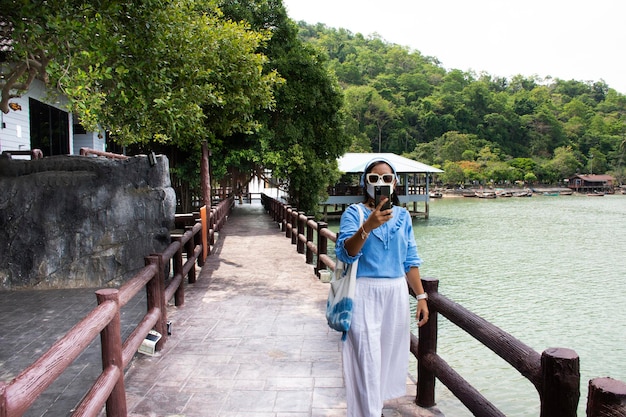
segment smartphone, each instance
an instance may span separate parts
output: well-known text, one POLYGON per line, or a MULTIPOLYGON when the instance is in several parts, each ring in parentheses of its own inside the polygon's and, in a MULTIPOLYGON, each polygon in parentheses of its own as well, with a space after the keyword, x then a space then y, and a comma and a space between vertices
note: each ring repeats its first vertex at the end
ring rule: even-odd
POLYGON ((382 199, 386 197, 387 200, 380 210, 387 210, 391 208, 391 185, 375 185, 374 190, 375 206, 377 207, 382 199))

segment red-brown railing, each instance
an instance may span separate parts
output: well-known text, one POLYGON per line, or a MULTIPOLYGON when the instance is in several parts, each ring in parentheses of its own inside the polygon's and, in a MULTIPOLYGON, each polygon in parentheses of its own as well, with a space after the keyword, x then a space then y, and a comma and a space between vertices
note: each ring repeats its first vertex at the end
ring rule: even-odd
POLYGON ((2 154, 10 159, 15 155, 16 156, 30 156, 32 160, 41 159, 44 157, 43 153, 40 149, 34 148, 36 149, 26 150, 6 150, 2 152, 2 154))
POLYGON ((23 415, 34 402, 72 363, 90 344, 96 336, 100 334, 102 349, 102 372, 71 416, 98 416, 105 404, 107 417, 127 417, 123 370, 130 362, 150 330, 154 329, 162 335, 155 348, 159 351, 167 339, 167 301, 173 297, 177 306, 184 304, 184 276, 191 283, 195 282, 195 264, 201 266, 210 252, 209 245, 214 243, 214 233, 220 230, 234 205, 234 197, 229 197, 207 213, 204 206, 198 214, 177 217, 177 225, 186 229, 183 233, 174 236, 171 243, 163 253, 145 257, 146 266, 118 289, 103 289, 96 291, 98 306, 91 311, 30 366, 8 383, 0 382, 0 417, 18 417, 23 415), (147 295, 147 313, 123 343, 121 339, 120 309, 136 296, 145 287, 147 295), (172 265, 171 277, 165 277, 166 265, 172 265))
MULTIPOLYGON (((516 369, 534 385, 539 395, 541 417, 576 417, 580 393, 579 357, 574 350, 563 348, 549 348, 540 354, 501 329, 442 295, 438 291, 438 279, 422 278, 423 285, 429 295, 428 302, 430 313, 428 324, 419 328, 419 339, 412 333, 410 350, 418 361, 416 404, 422 407, 431 407, 435 405, 435 379, 439 379, 475 416, 488 417, 503 417, 504 413, 499 410, 476 389, 445 362, 436 352, 437 341, 438 315, 442 315, 486 346, 516 369)), ((328 240, 336 243, 336 234, 328 229, 328 223, 317 221, 294 208, 264 194, 261 199, 265 209, 280 226, 298 252, 304 254, 306 262, 312 264, 316 254, 315 273, 319 277, 322 270, 334 270, 335 259, 327 254, 328 240)), ((626 417, 626 382, 607 378, 596 378, 589 381, 589 392, 587 404, 587 417, 626 417)))
POLYGON ((94 149, 83 147, 81 148, 80 149, 80 155, 83 156, 88 156, 92 155, 105 157, 113 159, 123 159, 121 160, 129 159, 129 157, 125 155, 119 154, 103 151, 99 151, 94 149))

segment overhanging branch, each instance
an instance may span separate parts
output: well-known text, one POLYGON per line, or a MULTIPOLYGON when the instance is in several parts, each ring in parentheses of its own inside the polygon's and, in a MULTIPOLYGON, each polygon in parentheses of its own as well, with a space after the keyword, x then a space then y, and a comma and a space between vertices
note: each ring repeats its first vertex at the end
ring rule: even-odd
POLYGON ((5 82, 2 86, 0 101, 0 110, 5 114, 9 112, 9 99, 22 96, 19 92, 28 91, 31 84, 38 74, 41 76, 44 81, 47 81, 46 67, 49 60, 45 58, 39 59, 30 58, 14 66, 12 70, 8 72, 8 76, 5 82), (20 81, 27 72, 28 74, 25 81, 20 81), (19 93, 12 93, 16 91, 19 93))

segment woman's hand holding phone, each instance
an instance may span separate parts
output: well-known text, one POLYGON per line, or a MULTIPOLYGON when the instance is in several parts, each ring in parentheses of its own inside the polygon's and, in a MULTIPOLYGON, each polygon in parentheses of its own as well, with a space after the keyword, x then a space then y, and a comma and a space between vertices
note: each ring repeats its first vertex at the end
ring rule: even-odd
POLYGON ((375 205, 376 205, 374 209, 364 224, 367 232, 369 232, 390 220, 393 216, 393 211, 391 208, 391 201, 390 196, 382 194, 376 193, 375 198, 375 205))
POLYGON ((386 201, 383 203, 382 210, 387 210, 391 209, 391 202, 390 198, 391 194, 391 185, 377 185, 374 189, 374 193, 375 205, 378 209, 379 204, 382 200, 386 198, 386 201))

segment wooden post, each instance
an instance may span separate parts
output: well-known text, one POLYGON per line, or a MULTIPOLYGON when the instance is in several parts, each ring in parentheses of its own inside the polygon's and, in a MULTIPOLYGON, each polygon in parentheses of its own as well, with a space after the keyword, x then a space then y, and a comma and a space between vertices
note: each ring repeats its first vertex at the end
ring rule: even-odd
POLYGON ((199 220, 201 223, 202 228, 200 232, 200 235, 196 237, 196 245, 201 244, 203 248, 202 255, 198 261, 198 265, 202 267, 205 263, 206 259, 210 252, 210 247, 209 247, 207 234, 208 232, 208 227, 207 208, 204 204, 200 209, 200 216, 199 220))
POLYGON ((110 322, 100 333, 102 357, 102 367, 104 371, 110 366, 114 366, 120 369, 120 376, 117 382, 113 388, 106 402, 106 410, 107 417, 127 417, 127 412, 126 399, 124 383, 124 366, 122 354, 121 325, 119 301, 119 291, 116 289, 109 288, 96 291, 97 301, 99 305, 107 301, 112 301, 117 305, 117 309, 116 313, 110 322))
MULTIPOLYGON (((281 213, 278 201, 271 199, 269 205, 273 219, 276 222, 281 222, 281 218, 280 217, 281 213)), ((269 197, 265 196, 266 200, 269 197)))
MULTIPOLYGON (((428 357, 436 355, 437 339, 438 316, 437 311, 433 309, 429 301, 429 319, 427 323, 418 329, 419 339, 417 376, 418 380, 417 385, 416 405, 423 407, 431 407, 435 405, 435 381, 436 373, 429 369, 428 357)), ((430 296, 438 293, 438 288, 439 280, 431 278, 422 278, 423 287, 430 296)))
POLYGON ((626 383, 622 381, 617 380, 607 377, 602 378, 596 378, 589 381, 588 397, 586 413, 587 417, 626 417, 626 383))
MULTIPOLYGON (((195 247, 195 241, 193 235, 185 244, 186 257, 188 263, 194 257, 195 247)), ((189 283, 196 283, 196 269, 194 264, 189 270, 187 279, 189 283)), ((181 252, 181 274, 182 272, 182 248, 180 248, 181 252)), ((184 286, 181 281, 180 289, 183 290, 184 286)), ((180 305, 184 304, 184 295, 181 300, 182 301, 180 305)), ((192 230, 194 226, 190 226, 187 230, 192 230)), ((176 306, 179 306, 177 299, 176 306)))
POLYGON ((308 223, 314 220, 314 216, 308 216, 305 222, 306 226, 306 257, 306 264, 313 264, 313 252, 309 246, 309 242, 313 242, 314 238, 314 232, 313 227, 308 223))
POLYGON ((299 213, 296 208, 294 208, 291 213, 290 223, 291 225, 291 242, 294 246, 297 242, 298 234, 298 221, 299 213))
POLYGON ((203 204, 210 208, 211 206, 211 187, 210 183, 209 160, 209 154, 207 142, 203 140, 201 147, 202 152, 201 159, 201 174, 200 172, 201 180, 201 186, 202 192, 203 204))
POLYGON ((541 376, 542 380, 540 393, 541 405, 540 417, 549 417, 553 416, 568 417, 577 417, 577 408, 580 396, 580 381, 579 358, 575 351, 565 348, 549 348, 544 351, 541 356, 541 376))
POLYGON ((146 265, 151 264, 156 264, 158 268, 157 274, 146 284, 147 302, 147 311, 151 311, 154 307, 160 309, 160 317, 155 326, 156 331, 162 335, 161 339, 157 343, 155 347, 157 351, 160 350, 167 339, 167 314, 164 290, 164 278, 163 273, 164 269, 161 255, 152 255, 145 258, 146 265))
POLYGON ((281 230, 282 231, 286 233, 287 214, 287 210, 289 206, 286 205, 281 203, 280 208, 281 230))
POLYGON ((327 238, 322 235, 322 230, 329 227, 326 222, 317 222, 317 264, 315 270, 315 272, 318 278, 320 277, 319 271, 326 268, 325 264, 321 260, 321 255, 327 254, 327 238))
POLYGON ((209 245, 214 245, 215 243, 215 231, 218 230, 219 225, 217 219, 217 213, 216 209, 212 208, 211 207, 209 218, 209 229, 210 233, 209 240, 209 245))
MULTIPOLYGON (((183 251, 182 237, 177 236, 173 239, 180 245, 174 256, 173 261, 173 276, 176 276, 179 272, 182 277, 183 269, 183 264, 182 249, 183 251)), ((179 285, 174 295, 175 301, 175 306, 182 306, 184 303, 184 286, 181 281, 181 285, 179 285)))
POLYGON ((285 218, 284 223, 285 227, 284 229, 286 238, 291 238, 292 231, 291 224, 291 206, 287 205, 285 207, 285 218))
POLYGON ((296 238, 297 252, 304 255, 304 243, 301 238, 301 237, 305 235, 305 223, 306 221, 305 212, 302 211, 297 213, 296 219, 297 223, 297 234, 296 238))

